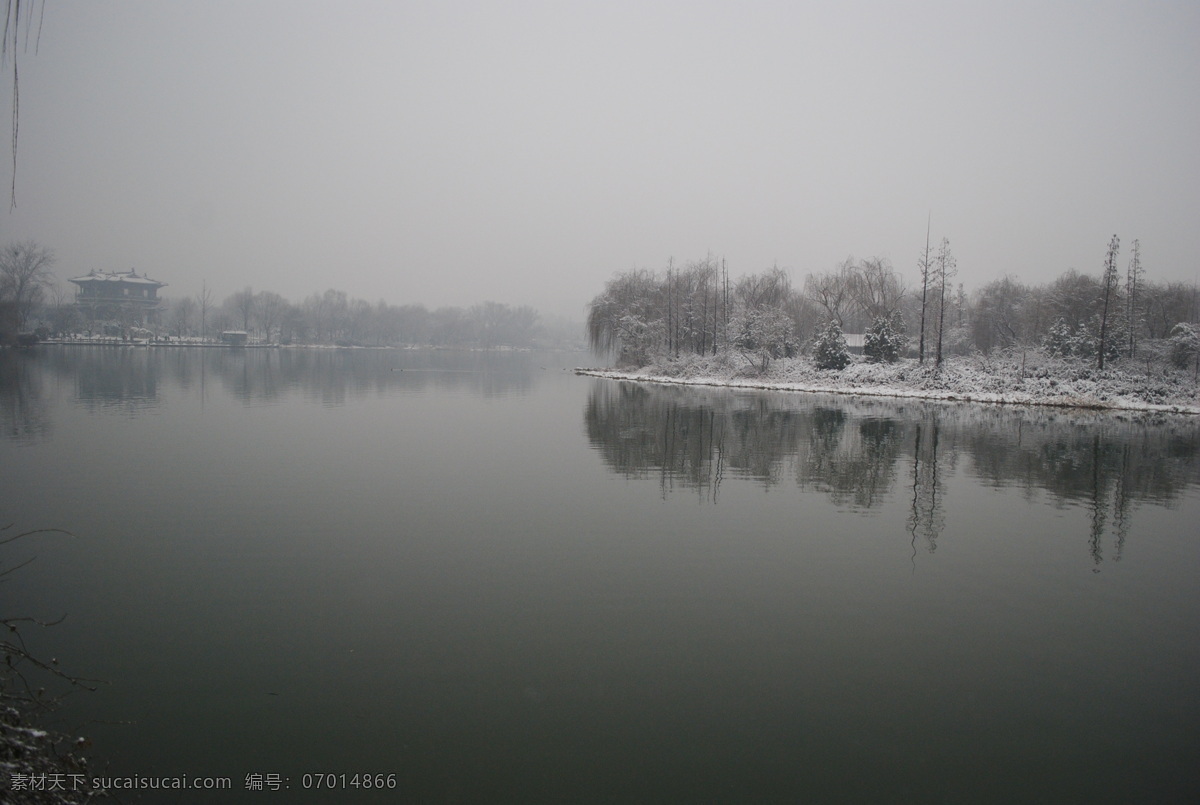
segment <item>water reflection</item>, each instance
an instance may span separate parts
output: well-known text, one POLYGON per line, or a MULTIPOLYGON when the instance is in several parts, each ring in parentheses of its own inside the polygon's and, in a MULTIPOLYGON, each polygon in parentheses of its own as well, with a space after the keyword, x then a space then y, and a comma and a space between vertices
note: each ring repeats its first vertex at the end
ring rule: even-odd
POLYGON ((213 394, 232 397, 248 404, 273 404, 293 395, 327 406, 337 406, 372 395, 414 393, 435 390, 476 395, 487 398, 529 394, 540 371, 555 370, 577 363, 571 357, 544 353, 486 353, 446 350, 208 349, 126 347, 43 346, 33 350, 6 350, 0 353, 0 400, 5 434, 10 438, 35 438, 49 429, 40 395, 45 378, 56 377, 73 386, 73 403, 89 411, 117 411, 137 414, 163 405, 167 390, 177 389, 206 398, 213 394))
POLYGON ((0 424, 5 438, 19 442, 36 441, 49 435, 50 425, 43 399, 43 378, 32 360, 28 350, 0 349, 0 424))
POLYGON ((86 410, 115 409, 135 413, 157 407, 159 403, 159 363, 148 349, 99 347, 92 350, 94 354, 87 361, 79 362, 65 360, 66 356, 52 355, 52 362, 56 370, 67 373, 74 382, 76 399, 86 410))
POLYGON ((766 393, 749 394, 595 381, 584 413, 588 436, 611 469, 628 477, 660 476, 666 492, 676 484, 701 491, 706 498, 715 502, 726 474, 755 480, 770 489, 791 477, 800 488, 825 492, 834 503, 858 509, 870 509, 893 487, 907 429, 911 426, 902 410, 890 417, 855 411, 832 398, 818 398, 821 402, 804 406, 795 404, 797 397, 766 393))
POLYGON ((767 488, 779 486, 790 476, 800 490, 822 492, 837 506, 863 512, 877 509, 891 495, 903 497, 909 510, 907 526, 914 544, 933 552, 945 525, 949 479, 962 472, 989 486, 1022 488, 1029 495, 1045 494, 1054 505, 1082 507, 1091 519, 1090 553, 1095 564, 1121 557, 1133 512, 1142 501, 1169 503, 1200 482, 1200 423, 1191 418, 1161 415, 1137 416, 1017 407, 953 405, 920 401, 892 401, 657 386, 596 380, 590 391, 584 415, 588 437, 611 470, 630 478, 659 477, 663 495, 682 487, 716 503, 723 481, 730 475, 751 479, 767 488), (1112 532, 1112 545, 1104 547, 1105 534, 1112 532))
MULTIPOLYGON (((201 370, 213 373, 225 392, 247 403, 275 403, 286 395, 298 394, 306 400, 335 407, 372 395, 426 391, 432 389, 468 393, 486 397, 527 394, 533 384, 532 359, 528 354, 513 353, 503 358, 497 367, 495 357, 469 352, 430 351, 315 350, 224 350, 200 362, 201 370)), ((182 358, 188 366, 196 363, 192 354, 182 358)))
POLYGON ((926 417, 914 424, 914 431, 911 464, 911 476, 912 492, 910 512, 907 522, 915 554, 919 534, 923 538, 928 551, 932 553, 937 548, 937 538, 945 525, 944 500, 945 495, 944 480, 946 468, 939 466, 940 461, 939 448, 940 424, 936 417, 926 417))

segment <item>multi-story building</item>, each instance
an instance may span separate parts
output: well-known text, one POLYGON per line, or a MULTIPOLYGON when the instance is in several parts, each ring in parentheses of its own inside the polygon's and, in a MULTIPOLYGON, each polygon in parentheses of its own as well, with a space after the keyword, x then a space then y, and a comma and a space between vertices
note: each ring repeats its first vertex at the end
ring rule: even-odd
POLYGON ((159 323, 159 313, 162 301, 157 297, 158 289, 167 284, 152 279, 131 269, 127 272, 105 272, 93 269, 89 274, 68 280, 78 286, 75 303, 94 327, 97 322, 115 322, 125 329, 132 326, 143 327, 159 323))

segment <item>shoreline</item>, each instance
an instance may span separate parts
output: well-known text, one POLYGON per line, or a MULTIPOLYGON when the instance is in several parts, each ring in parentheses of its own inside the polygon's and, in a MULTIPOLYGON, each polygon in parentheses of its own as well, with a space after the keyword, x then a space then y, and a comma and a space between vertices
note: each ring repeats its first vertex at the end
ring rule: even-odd
POLYGON ((111 339, 44 339, 31 346, 18 347, 24 349, 31 349, 43 346, 116 347, 155 348, 188 348, 240 350, 247 349, 295 350, 301 349, 398 351, 458 351, 481 352, 584 352, 584 347, 578 349, 498 346, 491 347, 428 345, 408 345, 317 344, 301 343, 282 344, 274 343, 260 343, 232 344, 216 342, 189 342, 167 341, 123 340, 111 339))
MULTIPOLYGON (((1129 397, 1127 393, 1109 390, 1098 395, 1071 389, 1050 394, 1024 390, 991 391, 920 387, 922 382, 943 380, 922 366, 915 370, 926 374, 910 384, 895 385, 885 382, 872 383, 856 378, 829 378, 830 382, 771 376, 753 378, 700 373, 686 376, 675 376, 652 371, 654 367, 631 371, 577 367, 574 371, 578 375, 612 380, 667 385, 715 387, 737 390, 776 391, 811 394, 929 400, 941 402, 1069 408, 1093 411, 1200 416, 1200 405, 1181 402, 1157 403, 1129 397)), ((992 380, 1003 380, 999 375, 992 375, 992 380)))

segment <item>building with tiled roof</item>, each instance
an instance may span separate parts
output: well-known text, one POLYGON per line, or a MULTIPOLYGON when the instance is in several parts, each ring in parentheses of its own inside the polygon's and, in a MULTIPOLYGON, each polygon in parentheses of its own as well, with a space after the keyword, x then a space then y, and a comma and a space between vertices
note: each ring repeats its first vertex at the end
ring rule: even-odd
POLYGON ((89 274, 68 280, 77 286, 75 304, 88 318, 93 325, 98 321, 116 321, 124 327, 135 326, 144 327, 150 324, 157 323, 162 300, 158 297, 158 289, 166 285, 132 269, 126 272, 106 272, 93 269, 89 274))

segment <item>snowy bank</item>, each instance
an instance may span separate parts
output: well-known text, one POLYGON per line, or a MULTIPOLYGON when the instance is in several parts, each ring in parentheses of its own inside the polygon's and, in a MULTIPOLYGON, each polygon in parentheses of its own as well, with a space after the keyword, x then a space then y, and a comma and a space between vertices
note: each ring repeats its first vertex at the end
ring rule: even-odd
POLYGON ((1097 370, 1074 361, 1018 353, 1013 355, 960 357, 949 359, 941 370, 906 359, 893 364, 854 363, 842 370, 820 370, 808 358, 777 359, 761 374, 743 357, 729 354, 658 361, 647 367, 631 371, 579 368, 577 374, 620 380, 674 384, 971 402, 1159 412, 1200 415, 1200 389, 1192 372, 1157 369, 1139 373, 1136 366, 1097 370))

